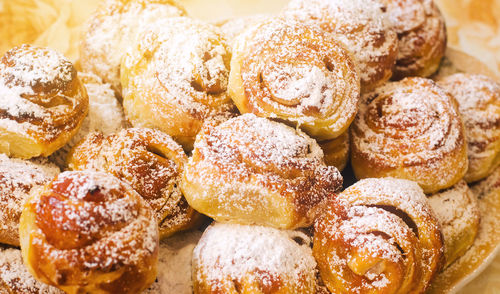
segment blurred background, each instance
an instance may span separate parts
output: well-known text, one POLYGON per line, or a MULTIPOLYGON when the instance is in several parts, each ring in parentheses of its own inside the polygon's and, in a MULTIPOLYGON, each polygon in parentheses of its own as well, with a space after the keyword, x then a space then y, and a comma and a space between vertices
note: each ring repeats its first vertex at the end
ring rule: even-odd
MULTIPOLYGON (((0 0, 0 54, 19 44, 28 43, 51 47, 63 53, 74 61, 78 60, 78 45, 81 25, 97 6, 100 0, 0 0)), ((436 0, 447 20, 449 44, 481 60, 495 72, 500 75, 500 0, 436 0)), ((257 13, 277 13, 289 0, 178 0, 184 4, 191 16, 210 21, 257 13)), ((478 279, 462 290, 461 294, 470 293, 500 293, 500 256, 478 279)))

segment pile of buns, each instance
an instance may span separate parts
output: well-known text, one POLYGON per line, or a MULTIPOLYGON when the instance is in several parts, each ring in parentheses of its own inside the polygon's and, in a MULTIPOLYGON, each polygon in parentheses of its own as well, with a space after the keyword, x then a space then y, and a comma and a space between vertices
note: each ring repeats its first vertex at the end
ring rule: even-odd
POLYGON ((172 293, 158 285, 158 262, 168 263, 161 241, 187 230, 204 231, 192 254, 192 291, 196 293, 424 293, 438 274, 465 253, 474 242, 481 219, 477 189, 498 181, 500 167, 500 84, 494 78, 479 74, 457 73, 445 57, 447 39, 444 19, 432 0, 292 0, 279 15, 259 15, 212 24, 191 18, 180 4, 172 0, 105 0, 88 21, 81 40, 78 70, 67 58, 52 49, 30 45, 16 46, 0 59, 0 242, 9 248, 0 248, 0 293, 172 293))

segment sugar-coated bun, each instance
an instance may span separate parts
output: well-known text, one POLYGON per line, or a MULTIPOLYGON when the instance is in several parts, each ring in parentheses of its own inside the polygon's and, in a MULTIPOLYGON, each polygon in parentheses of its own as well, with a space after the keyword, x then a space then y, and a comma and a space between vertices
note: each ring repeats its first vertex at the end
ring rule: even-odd
POLYGON ((129 128, 108 136, 98 133, 91 133, 72 150, 68 158, 68 167, 73 170, 82 170, 91 169, 112 174, 127 183, 139 193, 153 209, 160 231, 160 238, 168 237, 178 231, 190 228, 196 224, 200 217, 188 204, 180 190, 180 184, 182 173, 187 162, 187 157, 181 146, 174 141, 171 137, 160 131, 151 129, 129 128))
POLYGON ((128 48, 138 36, 141 27, 145 26, 159 19, 186 15, 185 11, 176 0, 106 0, 101 2, 100 6, 89 19, 86 24, 82 35, 80 47, 80 63, 83 71, 93 73, 101 77, 103 81, 112 85, 113 89, 119 96, 121 93, 120 70, 121 60, 128 48))
POLYGON ((159 236, 157 224, 150 207, 141 196, 130 187, 109 174, 90 171, 74 171, 62 173, 42 189, 32 193, 31 198, 26 202, 20 221, 20 237, 23 260, 31 274, 38 280, 58 288, 68 293, 140 293, 156 280, 159 244, 159 236))
POLYGON ((23 45, 12 49, 3 56, 0 61, 0 152, 15 157, 27 159, 39 156, 48 156, 66 144, 77 132, 88 111, 88 97, 85 89, 72 63, 60 54, 50 49, 27 45, 23 45))
POLYGON ((316 264, 309 246, 310 240, 305 234, 291 231, 283 231, 267 227, 216 223, 206 229, 193 254, 193 281, 195 294, 222 293, 296 293, 311 294, 316 293, 316 264))
POLYGON ((389 83, 363 96, 359 112, 351 128, 352 141, 351 162, 355 174, 358 179, 374 177, 392 177, 406 179, 417 182, 428 195, 450 187, 462 179, 468 169, 467 148, 465 130, 456 100, 446 91, 431 80, 417 77, 412 77, 396 82, 389 83))
POLYGON ((189 204, 198 211, 211 217, 220 222, 267 225, 275 228, 290 229, 311 226, 318 210, 327 199, 334 198, 343 181, 337 168, 325 166, 321 149, 315 141, 300 131, 283 124, 249 114, 245 114, 214 127, 209 127, 198 135, 193 153, 184 171, 181 188, 189 204))
POLYGON ((123 59, 121 70, 121 78, 123 89, 123 104, 128 120, 136 127, 157 128, 171 136, 187 150, 191 149, 196 135, 200 130, 204 122, 217 117, 229 115, 235 109, 227 93, 227 89, 231 51, 222 33, 217 27, 200 21, 184 17, 161 19, 146 27, 140 32, 142 37, 132 44, 132 48, 123 59))

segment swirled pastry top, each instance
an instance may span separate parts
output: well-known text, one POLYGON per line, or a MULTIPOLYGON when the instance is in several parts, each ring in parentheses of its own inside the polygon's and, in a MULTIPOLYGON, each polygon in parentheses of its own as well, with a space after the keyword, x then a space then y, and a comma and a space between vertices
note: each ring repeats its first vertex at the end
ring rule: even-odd
POLYGON ((426 77, 432 74, 438 69, 441 59, 444 55, 446 50, 447 38, 444 18, 433 0, 383 0, 387 6, 387 11, 393 27, 398 34, 399 40, 399 50, 394 72, 395 78, 399 79, 410 76, 419 76, 426 77))
POLYGON ((91 133, 73 149, 68 159, 69 169, 80 170, 90 169, 110 173, 127 183, 144 198, 153 210, 160 228, 160 237, 165 237, 188 226, 196 214, 188 205, 180 190, 181 177, 187 158, 181 146, 174 141, 171 137, 160 131, 151 129, 129 128, 106 137, 99 133, 91 133))
POLYGON ((23 259, 29 270, 37 279, 71 293, 85 292, 116 293, 136 293, 147 287, 155 280, 159 246, 157 223, 149 206, 134 190, 110 174, 90 171, 63 172, 37 193, 32 193, 24 208, 20 223, 20 236, 23 259))
POLYGON ((459 109, 464 121, 468 143, 468 147, 469 169, 465 177, 468 182, 473 182, 486 177, 500 164, 500 84, 494 80, 485 76, 480 75, 462 74, 455 74, 442 79, 439 84, 452 94, 459 104, 459 109))
POLYGON ((194 251, 193 256, 193 266, 195 293, 214 293, 209 291, 228 291, 240 288, 256 291, 254 293, 278 293, 278 288, 285 293, 314 293, 316 286, 315 270, 316 264, 309 246, 310 240, 305 234, 292 231, 283 231, 272 228, 259 226, 248 226, 232 224, 221 224, 217 223, 207 228, 194 251), (294 239, 301 240, 297 243, 294 239))
POLYGON ((32 157, 40 155, 48 156, 59 147, 63 145, 76 130, 87 113, 88 109, 88 99, 85 89, 77 77, 77 73, 71 62, 60 54, 52 50, 28 45, 22 45, 7 52, 0 61, 0 128, 7 138, 3 138, 0 145, 6 145, 4 152, 8 152, 20 157, 32 157), (34 150, 31 154, 22 153, 12 147, 17 143, 12 140, 20 140, 22 138, 35 145, 51 146, 44 148, 47 150, 34 150))
POLYGON ((324 31, 334 34, 336 38, 346 45, 347 49, 352 53, 358 64, 362 87, 366 90, 372 90, 389 79, 392 74, 392 68, 396 60, 398 47, 397 36, 388 18, 387 9, 380 0, 292 0, 285 9, 285 15, 292 17, 302 22, 316 24, 324 31))
POLYGON ((80 45, 80 62, 84 71, 91 72, 100 76, 104 82, 111 84, 116 91, 120 92, 121 88, 120 81, 120 66, 121 60, 127 49, 137 36, 138 31, 144 26, 159 19, 186 15, 185 10, 174 0, 107 0, 101 2, 100 6, 90 18, 82 35, 82 41, 80 45))
POLYGON ((230 94, 241 112, 250 112, 260 116, 278 118, 301 126, 310 136, 328 139, 337 137, 348 127, 355 115, 360 92, 358 72, 348 52, 330 36, 292 20, 283 18, 278 18, 259 23, 251 27, 237 37, 233 47, 233 57, 231 63, 230 94))
POLYGON ((195 148, 183 174, 182 190, 190 205, 197 210, 214 218, 219 221, 247 224, 263 224, 280 228, 293 228, 309 226, 314 218, 315 212, 322 202, 335 196, 335 192, 340 188, 342 181, 340 174, 335 167, 327 167, 323 160, 323 152, 315 141, 300 131, 283 124, 257 117, 252 114, 244 114, 200 133, 195 144, 195 148))
POLYGON ((439 271, 443 263, 443 244, 439 225, 422 189, 413 181, 390 178, 361 180, 341 193, 338 198, 340 205, 332 203, 328 212, 316 222, 313 252, 320 267, 320 272, 331 292, 350 293, 423 293, 432 279, 439 271))
POLYGON ((207 119, 224 114, 233 109, 234 106, 227 94, 227 89, 231 51, 219 29, 202 21, 181 17, 160 20, 146 27, 141 33, 142 37, 125 56, 122 63, 122 79, 125 111, 129 119, 134 126, 154 127, 160 129, 173 137, 184 146, 192 144, 195 136, 201 128, 202 123, 207 119))
MULTIPOLYGON (((352 128, 352 145, 353 149, 352 158, 364 162, 368 162, 371 167, 390 176, 389 170, 409 169, 411 176, 402 171, 400 176, 419 182, 427 193, 434 192, 440 189, 446 188, 458 181, 466 171, 467 161, 465 154, 465 132, 455 99, 450 94, 430 80, 421 78, 408 78, 398 82, 389 83, 366 95, 362 99, 360 109, 352 128), (438 181, 432 185, 426 184, 431 181, 438 181), (454 179, 450 184, 450 178, 454 179)), ((365 167, 359 166, 360 173, 365 167)))

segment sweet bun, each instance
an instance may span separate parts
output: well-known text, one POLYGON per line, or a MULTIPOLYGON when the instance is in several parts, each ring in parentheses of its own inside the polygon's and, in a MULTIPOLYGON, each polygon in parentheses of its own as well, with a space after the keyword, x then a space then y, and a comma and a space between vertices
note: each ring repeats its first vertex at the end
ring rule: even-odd
POLYGON ((439 9, 433 0, 383 0, 386 4, 389 17, 399 38, 399 51, 394 69, 394 79, 399 79, 412 76, 428 77, 435 73, 438 69, 447 47, 447 37, 445 23, 444 19, 439 9))
POLYGON ((369 91, 381 85, 392 77, 392 69, 395 63, 398 52, 398 38, 389 21, 386 8, 380 0, 292 0, 285 9, 284 13, 287 17, 295 19, 306 24, 319 26, 323 30, 334 35, 336 39, 340 40, 352 54, 358 65, 361 81, 361 85, 363 92, 369 91))
POLYGON ((452 186, 462 179, 468 169, 467 150, 465 131, 456 101, 450 94, 429 79, 415 77, 404 79, 398 82, 389 83, 363 96, 359 112, 351 128, 351 163, 357 179, 376 177, 392 177, 406 179, 417 182, 423 189, 425 193, 432 194, 452 186))
POLYGON ((359 80, 357 69, 348 52, 332 37, 318 30, 311 28, 292 20, 283 18, 275 18, 254 25, 238 36, 233 45, 229 91, 232 98, 241 113, 253 113, 261 117, 276 118, 289 124, 298 126, 310 136, 319 140, 333 139, 345 132, 354 118, 360 93, 359 80))
POLYGON ((424 293, 434 277, 441 269, 444 262, 442 237, 439 224, 421 188, 412 181, 390 178, 381 179, 364 179, 349 187, 337 197, 339 201, 332 201, 325 214, 320 217, 315 225, 313 251, 322 279, 331 293, 424 293))
POLYGON ((36 47, 31 45, 23 45, 14 48, 7 52, 0 60, 0 130, 0 152, 15 157, 27 159, 39 156, 48 156, 67 143, 78 130, 88 111, 88 98, 85 88, 77 76, 77 73, 72 63, 60 54, 47 48, 36 47))
POLYGON ((37 280, 56 287, 68 293, 139 293, 156 280, 159 244, 158 237, 158 228, 150 207, 134 190, 111 175, 89 171, 63 172, 38 192, 33 193, 24 208, 20 223, 20 235, 23 260, 29 271, 37 280))
POLYGON ((268 227, 239 225, 235 224, 220 224, 216 223, 207 228, 195 249, 193 255, 193 281, 195 294, 210 293, 296 293, 311 294, 316 293, 316 264, 309 246, 310 239, 302 233, 290 231, 282 231, 268 227))
POLYGON ((486 76, 481 75, 463 74, 458 73, 444 78, 439 81, 439 85, 451 93, 457 101, 459 105, 459 110, 462 116, 465 127, 468 146, 468 152, 469 166, 465 176, 465 180, 470 183, 483 179, 489 175, 494 169, 500 165, 500 83, 486 76))
POLYGON ((19 222, 23 206, 29 195, 32 190, 39 188, 49 182, 60 172, 58 168, 52 164, 47 163, 45 160, 31 161, 9 158, 5 154, 0 154, 0 243, 19 246, 19 222))
POLYGON ((119 96, 121 92, 120 75, 120 68, 121 60, 129 46, 136 38, 141 27, 157 20, 166 18, 186 15, 185 11, 176 0, 104 0, 100 5, 84 26, 80 46, 80 64, 83 71, 93 73, 101 77, 105 83, 110 83, 119 96))
POLYGON ((182 172, 187 161, 187 157, 181 147, 169 136, 157 130, 148 129, 130 128, 108 136, 98 133, 91 133, 73 149, 68 158, 68 167, 72 170, 82 170, 91 169, 112 174, 127 183, 139 193, 153 209, 160 231, 160 238, 165 238, 180 230, 187 229, 196 224, 200 217, 187 203, 180 190, 180 184, 182 172))
POLYGON ((291 229, 310 226, 323 202, 335 196, 335 192, 341 187, 342 179, 336 167, 327 167, 323 160, 323 153, 315 141, 300 131, 280 123, 271 121, 265 118, 260 118, 252 114, 245 114, 236 118, 231 119, 215 127, 208 128, 198 135, 193 154, 185 168, 181 188, 189 204, 198 211, 211 217, 220 222, 227 222, 243 224, 256 224, 285 229, 291 229))
POLYGON ((451 265, 455 260, 464 255, 474 242, 478 231, 480 220, 480 214, 477 196, 470 190, 465 181, 461 181, 453 187, 432 196, 428 198, 430 204, 440 224, 445 246, 444 251, 447 266, 451 265))
POLYGON ((226 91, 228 82, 231 51, 222 33, 216 27, 197 20, 181 17, 159 20, 141 31, 142 38, 132 45, 132 50, 125 55, 121 69, 121 77, 123 89, 123 105, 129 121, 136 127, 157 128, 171 136, 187 150, 191 149, 196 136, 205 121, 218 116, 224 116, 235 109, 226 91))
POLYGON ((86 89, 89 99, 89 109, 87 117, 83 121, 79 130, 71 140, 64 146, 51 155, 49 159, 61 168, 66 168, 66 161, 69 151, 80 141, 87 135, 92 132, 99 132, 106 136, 119 131, 128 126, 122 107, 116 98, 110 84, 103 83, 100 77, 90 73, 78 73, 79 77, 86 89))

